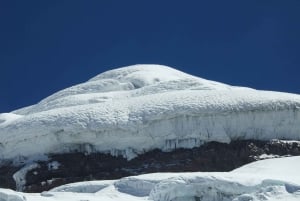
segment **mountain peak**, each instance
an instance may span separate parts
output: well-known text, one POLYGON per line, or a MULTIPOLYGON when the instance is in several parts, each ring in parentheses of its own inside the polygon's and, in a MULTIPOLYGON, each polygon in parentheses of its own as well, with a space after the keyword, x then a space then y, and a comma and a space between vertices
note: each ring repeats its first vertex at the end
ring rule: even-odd
POLYGON ((255 90, 247 88, 235 87, 186 74, 170 67, 158 65, 135 65, 105 72, 85 82, 60 91, 44 99, 37 104, 0 116, 0 158, 13 158, 17 156, 31 157, 37 154, 64 153, 77 151, 84 152, 102 152, 114 155, 121 155, 130 160, 140 154, 153 149, 172 150, 180 147, 185 148, 199 147, 206 142, 214 141, 227 143, 233 140, 240 139, 267 140, 276 138, 283 139, 300 139, 300 95, 293 94, 255 90))
MULTIPOLYGON (((129 78, 135 74, 138 79, 140 76, 149 80, 152 78, 154 79, 158 79, 162 81, 167 81, 173 79, 178 79, 182 78, 191 77, 191 76, 187 74, 168 66, 155 64, 135 64, 137 65, 125 66, 127 67, 122 67, 104 72, 96 76, 89 81, 93 81, 101 79, 117 79, 121 80, 124 79, 129 78)), ((158 80, 154 80, 152 81, 156 81, 158 80)))
POLYGON ((147 95, 174 91, 189 90, 205 90, 228 89, 232 89, 229 85, 207 80, 187 74, 170 67, 162 65, 146 64, 139 64, 115 69, 104 72, 83 83, 67 88, 51 95, 32 107, 14 111, 14 113, 21 114, 25 114, 38 112, 65 107, 95 103, 100 103, 118 99, 126 99, 130 97, 137 97, 147 95))

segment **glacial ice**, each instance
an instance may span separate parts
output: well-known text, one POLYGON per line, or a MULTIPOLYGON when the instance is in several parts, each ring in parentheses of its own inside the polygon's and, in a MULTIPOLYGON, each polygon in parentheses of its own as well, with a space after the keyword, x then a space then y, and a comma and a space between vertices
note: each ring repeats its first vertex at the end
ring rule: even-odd
POLYGON ((279 139, 300 140, 300 95, 267 91, 261 91, 243 87, 236 87, 204 79, 187 74, 166 66, 156 65, 134 65, 113 70, 102 73, 84 83, 76 85, 58 92, 31 106, 0 115, 0 160, 21 157, 30 158, 37 154, 45 154, 78 151, 86 153, 97 152, 111 153, 113 155, 121 155, 130 160, 140 154, 157 148, 166 151, 178 148, 190 148, 200 146, 205 142, 216 141, 227 143, 236 139, 256 139, 260 140, 279 139))
POLYGON ((90 181, 64 185, 53 189, 47 192, 37 193, 22 193, 0 188, 0 201, 59 201, 76 200, 81 201, 85 200, 94 201, 117 201, 143 201, 147 200, 152 201, 275 201, 279 200, 290 201, 296 201, 300 200, 300 179, 299 175, 300 161, 300 156, 292 157, 263 160, 246 165, 231 172, 213 172, 207 173, 203 172, 193 173, 155 173, 128 177, 117 180, 99 181, 90 181))

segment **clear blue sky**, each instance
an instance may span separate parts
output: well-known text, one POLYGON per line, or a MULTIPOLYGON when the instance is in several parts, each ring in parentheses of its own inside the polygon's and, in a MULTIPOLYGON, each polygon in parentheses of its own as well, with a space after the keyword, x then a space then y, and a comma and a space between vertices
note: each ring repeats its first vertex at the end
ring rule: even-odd
POLYGON ((120 0, 73 0, 65 1, 61 0, 31 1, 0 0, 0 112, 8 112, 14 109, 33 104, 57 91, 86 80, 97 74, 112 68, 141 63, 165 64, 201 77, 234 85, 239 85, 262 89, 300 93, 300 0, 254 0, 238 1, 164 0, 130 0, 126 1, 120 0))

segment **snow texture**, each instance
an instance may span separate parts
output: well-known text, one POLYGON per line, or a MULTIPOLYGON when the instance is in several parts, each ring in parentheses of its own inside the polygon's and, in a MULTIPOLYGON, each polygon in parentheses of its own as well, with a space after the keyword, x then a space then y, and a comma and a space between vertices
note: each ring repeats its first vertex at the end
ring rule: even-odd
POLYGON ((208 141, 229 142, 236 139, 256 139, 260 140, 279 139, 287 139, 300 140, 300 96, 295 94, 256 90, 242 87, 236 87, 192 76, 169 67, 160 65, 134 65, 113 70, 102 73, 84 83, 76 85, 58 92, 31 106, 8 113, 0 114, 0 159, 12 159, 17 157, 30 158, 37 154, 61 153, 77 151, 86 153, 97 152, 109 153, 113 155, 121 155, 130 160, 140 154, 156 148, 166 151, 182 147, 187 148, 197 147, 208 141))
POLYGON ((277 200, 292 201, 296 201, 300 200, 300 179, 299 175, 300 163, 300 157, 289 157, 285 158, 269 159, 252 163, 231 172, 197 173, 155 173, 129 177, 118 180, 102 181, 93 181, 70 184, 58 187, 47 192, 33 194, 16 192, 4 189, 0 189, 0 201, 65 201, 69 200, 80 201, 86 200, 91 201, 143 201, 147 200, 152 201, 273 201, 277 200))

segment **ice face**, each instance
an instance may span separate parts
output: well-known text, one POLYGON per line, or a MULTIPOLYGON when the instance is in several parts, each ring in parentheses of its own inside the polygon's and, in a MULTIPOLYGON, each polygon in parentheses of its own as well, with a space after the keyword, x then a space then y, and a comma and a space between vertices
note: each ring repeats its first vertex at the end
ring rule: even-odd
POLYGON ((105 72, 84 83, 60 91, 46 98, 37 104, 6 114, 0 114, 0 159, 10 159, 18 156, 31 157, 37 154, 60 153, 78 151, 89 153, 94 152, 102 152, 123 156, 130 160, 139 154, 156 148, 167 151, 178 148, 191 148, 210 141, 229 142, 234 139, 256 139, 260 140, 279 139, 300 139, 300 95, 257 90, 241 87, 236 87, 195 77, 166 66, 156 65, 135 65, 105 72))

